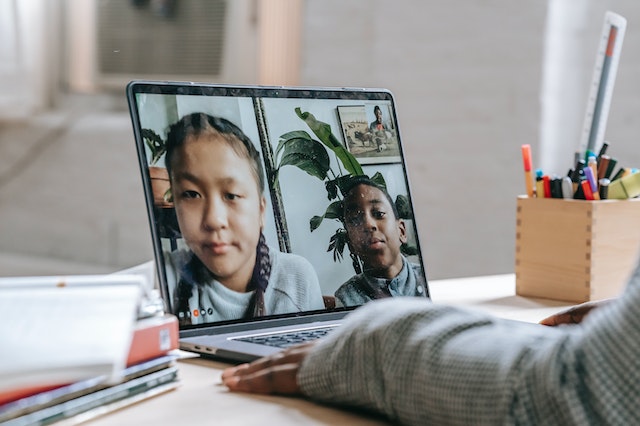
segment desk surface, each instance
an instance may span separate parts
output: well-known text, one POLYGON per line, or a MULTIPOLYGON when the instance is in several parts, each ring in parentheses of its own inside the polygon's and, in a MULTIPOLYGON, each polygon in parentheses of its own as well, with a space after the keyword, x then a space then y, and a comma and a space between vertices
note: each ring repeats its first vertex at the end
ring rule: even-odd
MULTIPOLYGON (((178 364, 181 385, 175 390, 91 421, 91 425, 137 425, 141 424, 164 425, 189 424, 193 425, 212 424, 254 425, 259 421, 268 419, 268 424, 289 425, 332 425, 339 424, 362 425, 379 425, 388 424, 382 420, 345 410, 335 409, 297 398, 291 398, 230 393, 220 382, 220 374, 227 364, 195 357, 180 360, 178 364)), ((519 297, 515 295, 515 279, 513 274, 433 281, 429 283, 432 300, 436 303, 444 303, 482 310, 505 318, 535 322, 568 306, 566 302, 519 297)))

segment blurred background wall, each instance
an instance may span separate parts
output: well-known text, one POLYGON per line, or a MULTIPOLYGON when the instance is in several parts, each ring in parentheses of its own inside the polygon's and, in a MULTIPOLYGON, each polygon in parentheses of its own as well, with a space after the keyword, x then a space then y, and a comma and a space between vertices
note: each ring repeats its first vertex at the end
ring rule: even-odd
POLYGON ((513 272, 515 238, 515 198, 524 191, 520 144, 532 144, 535 165, 552 174, 566 174, 579 142, 604 13, 608 9, 627 17, 628 23, 606 135, 611 153, 629 166, 640 166, 640 151, 636 147, 640 124, 635 116, 639 111, 640 7, 634 0, 521 0, 450 0, 386 0, 0 0, 0 270, 2 274, 101 272, 124 268, 153 258, 132 133, 124 95, 124 85, 133 78, 195 80, 222 83, 384 87, 394 91, 429 279, 513 272))

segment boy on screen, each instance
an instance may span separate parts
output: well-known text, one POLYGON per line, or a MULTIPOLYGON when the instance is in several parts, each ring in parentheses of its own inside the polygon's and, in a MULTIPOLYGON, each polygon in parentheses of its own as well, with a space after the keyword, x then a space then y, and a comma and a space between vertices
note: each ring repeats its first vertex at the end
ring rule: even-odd
POLYGON ((358 177, 353 179, 344 199, 344 217, 350 250, 360 258, 363 264, 363 272, 354 276, 342 285, 335 293, 337 305, 346 306, 357 306, 374 299, 396 296, 427 296, 426 287, 420 265, 410 263, 400 250, 402 244, 407 242, 406 226, 403 220, 399 218, 398 212, 391 198, 384 188, 367 178, 358 177))

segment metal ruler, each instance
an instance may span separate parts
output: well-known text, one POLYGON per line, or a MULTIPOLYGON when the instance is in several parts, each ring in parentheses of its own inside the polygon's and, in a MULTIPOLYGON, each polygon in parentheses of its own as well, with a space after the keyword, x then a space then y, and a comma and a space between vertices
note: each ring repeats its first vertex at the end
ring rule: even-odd
POLYGON ((587 150, 597 153, 603 142, 613 90, 627 22, 625 18, 615 13, 609 11, 606 12, 593 74, 579 151, 582 159, 587 150))

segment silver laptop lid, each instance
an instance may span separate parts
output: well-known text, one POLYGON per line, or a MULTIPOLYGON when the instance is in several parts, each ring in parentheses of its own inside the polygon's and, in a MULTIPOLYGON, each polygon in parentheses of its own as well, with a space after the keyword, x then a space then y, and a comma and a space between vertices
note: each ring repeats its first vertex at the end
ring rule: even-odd
POLYGON ((168 311, 178 316, 183 331, 214 325, 245 325, 249 322, 292 317, 300 318, 333 312, 346 312, 374 298, 397 296, 428 297, 428 288, 417 232, 393 95, 385 89, 315 88, 237 86, 173 82, 132 81, 127 91, 149 216, 160 289, 168 311))

